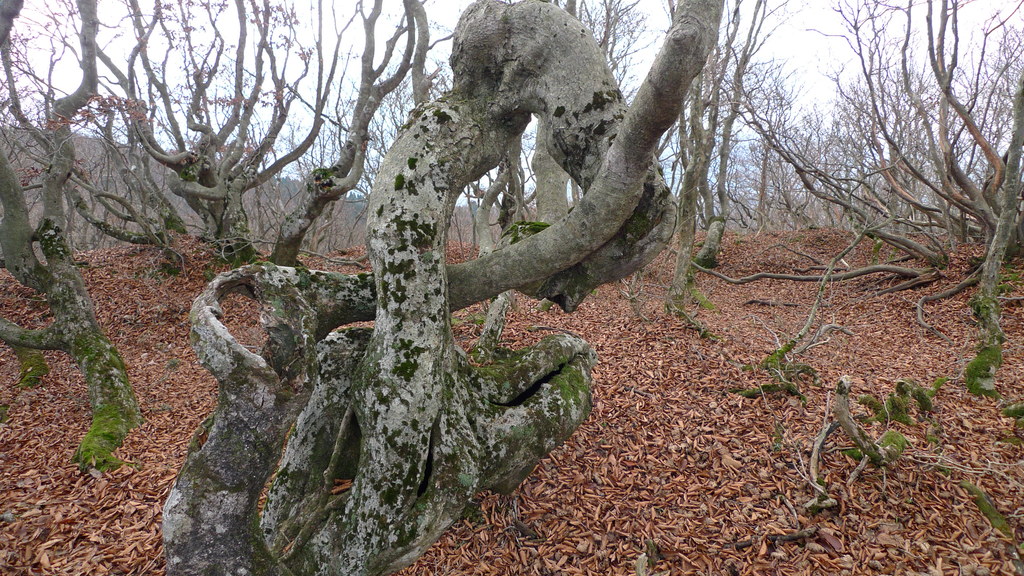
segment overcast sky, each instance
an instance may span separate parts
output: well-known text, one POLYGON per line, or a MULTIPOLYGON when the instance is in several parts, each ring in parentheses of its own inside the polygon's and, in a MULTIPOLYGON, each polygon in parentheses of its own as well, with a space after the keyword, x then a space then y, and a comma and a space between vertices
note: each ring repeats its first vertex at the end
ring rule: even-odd
MULTIPOLYGON (((796 71, 796 80, 802 84, 805 96, 818 99, 828 99, 835 91, 830 77, 843 69, 851 62, 853 55, 844 39, 840 37, 845 32, 842 21, 835 8, 839 2, 851 3, 855 0, 768 0, 769 11, 774 6, 786 5, 775 16, 772 34, 758 58, 762 60, 774 59, 784 62, 788 70, 796 71)), ((968 0, 961 11, 961 31, 964 36, 977 35, 995 13, 1024 23, 1024 0, 968 0)), ((669 27, 665 0, 639 0, 638 6, 644 13, 653 38, 652 46, 648 52, 651 59, 660 44, 660 33, 669 27)), ((446 28, 453 28, 459 15, 473 0, 429 0, 428 7, 430 18, 446 28)), ((916 19, 922 19, 926 14, 922 5, 916 9, 916 19)), ((753 0, 745 0, 747 6, 753 5, 753 0)), ((641 77, 646 70, 636 73, 641 77)))

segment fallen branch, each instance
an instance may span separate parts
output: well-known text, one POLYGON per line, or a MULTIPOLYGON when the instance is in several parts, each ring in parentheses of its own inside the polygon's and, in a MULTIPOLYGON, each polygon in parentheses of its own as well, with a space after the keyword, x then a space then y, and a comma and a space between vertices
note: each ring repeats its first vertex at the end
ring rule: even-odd
POLYGON ((932 273, 934 269, 916 269, 884 264, 870 266, 846 272, 836 274, 814 275, 799 275, 761 272, 739 278, 732 278, 716 271, 693 264, 700 271, 720 279, 730 284, 739 285, 766 279, 784 280, 802 282, 819 282, 825 279, 832 281, 843 281, 867 275, 878 273, 889 273, 899 277, 916 278, 932 273))
POLYGON ((1024 576, 1024 563, 1018 550, 1018 544, 1015 538, 1014 532, 1007 521, 1005 516, 999 511, 991 497, 979 487, 966 480, 961 482, 960 486, 970 494, 979 510, 986 518, 994 529, 1008 539, 1007 551, 1018 573, 1024 576))
MULTIPOLYGON (((811 527, 790 533, 780 534, 773 534, 765 536, 764 539, 773 544, 801 541, 814 537, 818 531, 818 526, 811 526, 811 527)), ((754 546, 757 541, 754 539, 725 544, 724 547, 739 550, 745 549, 754 546)))
POLYGON ((818 310, 822 303, 827 286, 838 277, 832 273, 839 262, 844 261, 845 256, 850 253, 863 238, 868 230, 864 230, 859 233, 855 239, 829 262, 828 268, 823 276, 817 278, 818 284, 815 300, 811 307, 806 321, 799 331, 787 342, 778 349, 770 354, 762 361, 761 366, 770 371, 774 371, 779 379, 785 381, 785 372, 797 369, 795 375, 809 370, 816 375, 812 368, 806 365, 792 364, 786 361, 786 357, 808 333, 816 318, 818 310))
POLYGON ((978 275, 974 274, 952 288, 938 293, 925 296, 919 300, 916 306, 916 314, 918 323, 930 332, 941 338, 948 343, 953 344, 952 340, 940 331, 930 324, 924 318, 924 305, 929 302, 940 300, 954 296, 966 289, 978 283, 979 279, 978 275))
POLYGON ((808 528, 787 534, 777 534, 769 535, 765 538, 773 543, 783 543, 809 539, 817 534, 818 530, 818 526, 812 526, 808 528))
POLYGON ((799 398, 806 402, 806 398, 801 392, 798 386, 790 380, 785 378, 786 375, 779 373, 778 383, 770 383, 747 389, 739 388, 728 389, 730 393, 734 393, 748 399, 756 399, 770 393, 783 392, 799 398))
POLYGON ((778 302, 766 300, 752 299, 745 302, 744 301, 744 305, 751 305, 751 304, 767 306, 788 307, 797 307, 798 305, 794 303, 784 302, 778 302))
POLYGON ((853 418, 849 406, 849 394, 853 380, 848 376, 842 376, 836 390, 837 395, 834 410, 835 415, 847 436, 855 443, 860 451, 875 465, 879 467, 886 467, 895 462, 902 453, 907 444, 906 438, 901 434, 893 429, 887 430, 877 444, 853 418))
POLYGON ((826 324, 819 327, 815 334, 808 342, 797 348, 792 352, 796 355, 800 355, 813 348, 828 342, 828 340, 820 340, 824 337, 833 332, 840 332, 849 336, 854 336, 853 332, 840 325, 834 324, 826 324))
POLYGON ((833 421, 824 426, 815 439, 812 445, 812 450, 809 463, 810 482, 813 489, 819 493, 826 494, 825 489, 818 481, 821 461, 821 454, 824 449, 824 445, 830 435, 840 427, 839 422, 833 421))

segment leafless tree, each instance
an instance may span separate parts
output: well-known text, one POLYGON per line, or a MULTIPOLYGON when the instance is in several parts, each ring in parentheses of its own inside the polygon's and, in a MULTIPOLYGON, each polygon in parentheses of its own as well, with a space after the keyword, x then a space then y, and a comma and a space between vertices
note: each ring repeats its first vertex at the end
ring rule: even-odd
POLYGON ((856 79, 837 78, 839 97, 830 119, 774 117, 757 94, 745 113, 766 143, 795 169, 807 191, 839 208, 860 229, 870 228, 873 236, 938 268, 946 261, 944 240, 977 238, 986 242, 986 258, 978 273, 958 288, 978 283, 979 289, 971 304, 980 325, 979 354, 967 367, 964 379, 976 393, 995 394, 994 375, 1001 362, 1002 331, 999 327, 999 306, 995 288, 1001 261, 1020 247, 1020 143, 1024 138, 1021 102, 1024 72, 1020 39, 1024 30, 1007 16, 1021 9, 1010 6, 997 19, 984 23, 972 40, 960 29, 961 3, 940 0, 900 7, 870 2, 843 2, 839 8, 860 73, 856 79))
POLYGON ((221 402, 205 426, 208 432, 189 454, 164 509, 163 530, 169 575, 213 572, 387 574, 412 562, 458 517, 469 498, 480 489, 513 490, 543 455, 571 434, 590 410, 589 375, 595 356, 583 340, 562 334, 487 367, 474 367, 454 342, 449 312, 516 287, 572 310, 599 284, 626 276, 651 260, 669 241, 674 224, 673 203, 653 160, 663 134, 677 120, 685 92, 716 41, 722 2, 698 0, 682 3, 655 63, 630 106, 626 106, 602 53, 577 20, 550 3, 479 0, 465 12, 456 31, 452 59, 454 87, 441 98, 417 108, 385 157, 370 197, 367 246, 374 275, 348 276, 258 264, 218 277, 199 298, 193 310, 196 350, 221 385, 221 402), (581 201, 559 222, 463 265, 445 264, 448 222, 462 189, 495 167, 520 140, 532 114, 544 117, 558 135, 565 169, 586 191, 581 201), (236 289, 260 299, 269 341, 259 354, 240 346, 220 323, 219 298, 236 289), (332 330, 339 325, 374 318, 373 330, 332 330), (260 496, 273 476, 265 506, 260 496))
POLYGON ((385 43, 384 53, 378 63, 376 29, 383 7, 383 0, 376 0, 368 11, 360 5, 360 14, 363 24, 364 45, 362 51, 358 92, 349 120, 346 141, 332 166, 314 169, 306 184, 302 202, 283 221, 274 249, 271 260, 282 265, 294 265, 306 233, 328 205, 357 187, 362 178, 367 149, 370 143, 368 129, 374 116, 388 94, 398 89, 406 75, 414 70, 412 91, 415 99, 425 98, 429 91, 429 77, 423 70, 429 45, 429 29, 425 11, 420 0, 404 0, 405 22, 385 43), (405 48, 398 57, 397 67, 391 68, 397 46, 404 39, 405 48))
POLYGON ((6 75, 9 96, 20 128, 30 140, 32 154, 19 154, 37 162, 26 174, 18 175, 6 150, 0 153, 0 205, 3 209, 0 239, 7 269, 20 283, 45 295, 54 321, 43 329, 25 329, 0 317, 0 340, 17 348, 60 350, 66 352, 76 361, 87 383, 93 422, 73 459, 82 467, 102 469, 117 467, 121 462, 112 454, 130 431, 142 422, 141 414, 120 356, 97 322, 92 302, 62 226, 66 219, 64 200, 76 171, 76 157, 73 127, 87 115, 98 84, 96 38, 99 22, 95 0, 80 0, 76 5, 79 44, 78 51, 81 80, 73 92, 58 98, 51 91, 42 103, 44 117, 36 124, 20 109, 9 35, 22 6, 20 2, 4 2, 0 7, 0 50, 6 75), (42 199, 41 212, 36 219, 30 215, 25 194, 27 188, 38 188, 42 199))
POLYGON ((325 27, 334 21, 319 3, 313 16, 320 24, 311 40, 299 35, 299 15, 292 4, 275 4, 268 0, 240 0, 218 3, 207 2, 159 3, 144 7, 138 0, 126 0, 122 7, 136 41, 126 53, 123 42, 112 42, 99 52, 127 134, 124 144, 133 144, 166 171, 160 183, 200 218, 202 236, 220 245, 226 257, 243 261, 255 254, 244 198, 247 193, 273 179, 312 145, 318 135, 340 61, 341 30, 325 45, 325 27), (309 108, 307 133, 285 150, 278 142, 300 94, 309 108))
POLYGON ((695 234, 698 202, 703 204, 703 220, 708 226, 708 235, 697 260, 704 267, 713 266, 730 209, 728 189, 730 162, 733 153, 735 124, 740 114, 744 82, 753 58, 769 35, 772 15, 786 2, 773 4, 763 0, 754 0, 752 7, 741 0, 730 2, 720 45, 713 51, 705 68, 688 97, 688 105, 680 119, 678 142, 680 158, 685 167, 679 194, 679 213, 677 256, 673 280, 670 285, 666 304, 668 308, 679 310, 688 303, 692 292, 692 270, 690 266, 695 234), (712 167, 717 173, 711 178, 712 167))

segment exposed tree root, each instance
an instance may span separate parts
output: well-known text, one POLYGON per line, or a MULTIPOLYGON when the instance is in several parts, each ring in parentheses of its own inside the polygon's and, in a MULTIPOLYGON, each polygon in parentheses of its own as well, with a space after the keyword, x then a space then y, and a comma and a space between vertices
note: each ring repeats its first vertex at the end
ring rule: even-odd
POLYGON ((947 290, 922 297, 918 302, 916 306, 917 323, 923 327, 931 333, 939 337, 948 343, 952 344, 952 340, 925 320, 924 315, 924 305, 930 302, 941 300, 955 296, 964 290, 977 284, 979 279, 978 274, 973 274, 955 286, 947 290))
POLYGON ((965 480, 959 485, 970 494, 979 510, 986 518, 993 528, 1009 540, 1007 544, 1007 552, 1018 573, 1024 576, 1024 560, 1022 560, 1019 545, 1016 540, 1015 535, 1006 518, 998 509, 995 503, 987 493, 977 486, 965 480))
POLYGON ((939 270, 933 270, 929 272, 896 285, 876 292, 874 296, 880 296, 886 294, 913 289, 928 285, 937 281, 944 276, 939 270))
POLYGON ((877 443, 866 432, 854 419, 849 409, 849 394, 852 384, 852 379, 848 376, 843 376, 837 386, 834 413, 844 431, 862 453, 869 458, 872 463, 879 467, 889 466, 897 460, 907 445, 907 439, 900 433, 892 429, 886 431, 877 443))
POLYGON ((701 266, 695 263, 694 267, 701 271, 734 285, 740 285, 766 279, 771 279, 804 282, 819 282, 826 278, 832 281, 843 281, 867 275, 879 273, 888 273, 898 277, 916 279, 934 272, 933 268, 921 269, 909 268, 885 264, 874 265, 836 274, 812 275, 785 274, 762 272, 739 278, 732 278, 721 273, 701 266))

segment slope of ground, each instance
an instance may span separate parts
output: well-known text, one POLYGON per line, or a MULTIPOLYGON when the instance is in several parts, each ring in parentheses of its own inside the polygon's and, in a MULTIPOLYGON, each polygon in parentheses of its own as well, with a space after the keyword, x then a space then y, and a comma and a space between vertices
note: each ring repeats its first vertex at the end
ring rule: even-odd
MULTIPOLYGON (((505 341, 515 346, 538 339, 551 330, 569 330, 590 340, 602 359, 595 371, 595 411, 574 437, 545 460, 514 496, 480 495, 480 512, 456 525, 404 575, 851 574, 1012 574, 1007 538, 994 531, 960 483, 965 479, 983 488, 1007 517, 1018 541, 1024 540, 1024 448, 1013 442, 1013 421, 999 414, 1004 402, 968 396, 961 387, 963 366, 970 357, 974 329, 965 295, 927 305, 927 319, 953 343, 930 334, 913 320, 919 297, 951 287, 963 278, 978 247, 961 247, 942 280, 920 290, 873 295, 894 282, 874 276, 827 286, 817 323, 843 326, 796 359, 816 369, 819 381, 799 380, 805 399, 776 392, 749 400, 730 391, 774 382, 766 370, 750 369, 800 328, 815 297, 816 284, 768 280, 736 286, 702 274, 697 284, 717 307, 696 316, 717 339, 701 339, 689 325, 661 311, 662 287, 671 273, 666 260, 652 267, 638 284, 645 320, 639 319, 617 285, 603 287, 573 315, 539 310, 523 297, 511 315, 505 341), (911 440, 906 453, 891 470, 863 469, 842 451, 852 446, 841 431, 828 436, 819 475, 837 505, 814 515, 802 506, 814 496, 808 473, 812 441, 830 418, 836 382, 844 373, 854 378, 854 394, 888 395, 901 377, 926 385, 948 377, 935 399, 935 411, 915 424, 875 423, 866 428, 876 439, 891 426, 911 440)), ((90 421, 84 383, 63 355, 47 353, 53 370, 37 389, 16 389, 17 365, 9 350, 0 350, 0 404, 10 405, 8 421, 0 426, 0 574, 162 574, 159 521, 162 504, 194 428, 215 404, 216 384, 197 364, 188 343, 188 308, 210 274, 209 256, 197 245, 184 243, 185 271, 180 277, 161 275, 159 253, 133 248, 81 255, 101 320, 124 355, 146 419, 118 454, 137 465, 98 477, 80 474, 69 459, 90 421)), ((851 239, 846 233, 821 231, 726 237, 719 271, 733 278, 761 271, 789 272, 827 261, 851 239)), ((1007 299, 1004 326, 1010 339, 998 388, 1008 400, 1024 397, 1024 312, 1019 300, 1007 299)), ((46 323, 43 303, 0 270, 0 314, 31 327, 46 323)), ((471 345, 482 306, 461 312, 458 336, 471 345)), ((867 243, 845 259, 859 266, 873 258, 867 243)), ((1020 282, 1008 296, 1024 294, 1020 282)))

